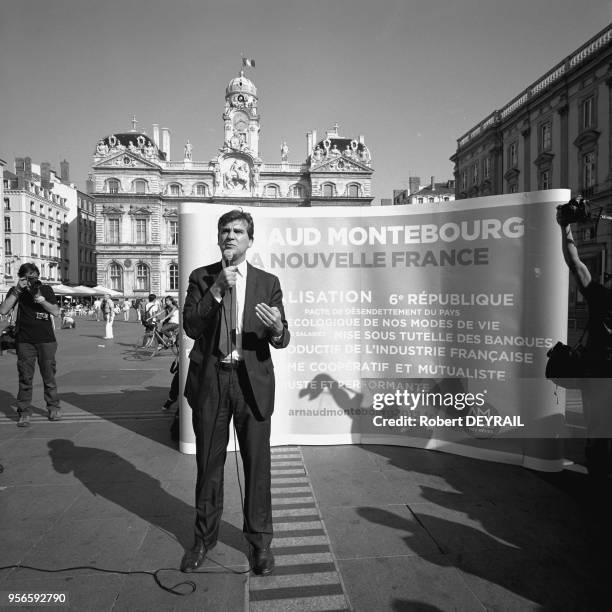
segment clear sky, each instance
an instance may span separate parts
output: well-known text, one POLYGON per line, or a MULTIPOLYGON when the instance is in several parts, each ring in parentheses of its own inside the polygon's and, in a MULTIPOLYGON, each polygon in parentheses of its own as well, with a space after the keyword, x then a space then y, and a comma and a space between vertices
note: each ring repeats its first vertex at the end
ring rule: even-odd
POLYGON ((372 154, 375 199, 391 197, 393 189, 407 185, 408 176, 420 176, 424 184, 432 174, 440 181, 453 177, 449 157, 455 152, 457 139, 491 112, 507 102, 612 21, 612 0, 254 0, 0 0, 0 156, 12 170, 15 156, 31 156, 34 163, 49 161, 55 169, 64 158, 70 162, 72 180, 83 190, 97 140, 114 132, 129 131, 133 114, 140 121, 137 127, 152 136, 152 123, 171 129, 172 160, 182 159, 184 142, 191 139, 194 161, 207 161, 215 155, 223 140, 222 113, 226 83, 240 71, 241 53, 256 60, 256 69, 245 69, 258 88, 261 119, 260 154, 264 162, 279 163, 281 141, 288 142, 290 162, 302 162, 306 156, 306 132, 315 129, 319 135, 338 121, 342 137, 363 134, 372 154))

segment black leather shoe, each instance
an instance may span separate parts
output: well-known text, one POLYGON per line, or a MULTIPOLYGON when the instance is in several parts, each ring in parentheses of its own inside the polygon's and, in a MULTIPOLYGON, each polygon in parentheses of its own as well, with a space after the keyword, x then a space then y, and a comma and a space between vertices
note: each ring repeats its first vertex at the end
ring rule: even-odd
POLYGON ((190 550, 186 551, 182 559, 180 568, 182 572, 188 573, 193 572, 202 564, 205 559, 207 552, 214 546, 212 546, 207 549, 202 541, 197 541, 190 550))
POLYGON ((255 574, 264 576, 272 573, 275 565, 274 557, 269 548, 264 549, 252 549, 251 554, 251 565, 252 569, 255 574))

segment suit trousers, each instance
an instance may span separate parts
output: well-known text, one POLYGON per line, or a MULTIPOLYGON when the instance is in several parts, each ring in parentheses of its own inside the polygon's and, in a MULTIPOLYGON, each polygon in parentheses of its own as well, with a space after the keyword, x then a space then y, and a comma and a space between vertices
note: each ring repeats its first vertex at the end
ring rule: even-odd
POLYGON ((208 387, 209 391, 202 404, 193 410, 193 423, 196 440, 196 456, 197 466, 195 538, 203 542, 207 549, 212 548, 217 541, 223 505, 224 467, 230 432, 230 422, 233 417, 243 465, 245 486, 244 490, 243 531, 248 542, 254 549, 269 548, 273 536, 271 501, 270 440, 270 418, 264 419, 258 413, 245 367, 241 364, 235 369, 215 368, 216 380, 208 387))

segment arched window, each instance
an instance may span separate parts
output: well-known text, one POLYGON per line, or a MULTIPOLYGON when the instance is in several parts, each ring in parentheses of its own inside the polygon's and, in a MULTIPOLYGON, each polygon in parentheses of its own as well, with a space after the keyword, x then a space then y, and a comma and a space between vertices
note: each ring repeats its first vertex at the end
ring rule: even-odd
POLYGON ((179 285, 179 279, 178 266, 175 262, 169 265, 168 272, 168 291, 178 291, 179 285))
POLYGON ((291 190, 291 193, 292 197, 300 198, 304 197, 304 189, 303 185, 298 184, 294 184, 291 190))
POLYGON ((273 184, 268 184, 270 185, 266 185, 265 193, 265 197, 278 197, 278 186, 277 186, 273 184))
POLYGON ((146 193, 147 182, 143 179, 135 179, 132 184, 133 188, 133 192, 135 193, 142 194, 146 193))
POLYGON ((115 179, 108 179, 107 182, 108 193, 115 194, 119 193, 120 189, 120 184, 119 180, 115 179))
POLYGON ((149 291, 149 269, 147 265, 143 263, 139 263, 136 267, 136 284, 135 289, 139 291, 149 291))
POLYGON ((195 185, 194 191, 195 195, 202 196, 207 196, 208 194, 208 189, 206 184, 202 183, 199 183, 195 185))
POLYGON ((360 193, 359 192, 360 190, 359 185, 355 184, 351 184, 347 186, 347 196, 350 197, 359 197, 360 193))
POLYGON ((333 197, 334 195, 334 184, 332 183, 327 183, 322 186, 323 194, 324 197, 333 197))
POLYGON ((180 184, 171 184, 169 187, 169 191, 170 195, 175 196, 179 196, 181 193, 181 188, 180 184))
POLYGON ((123 274, 121 266, 118 263, 114 262, 110 264, 109 268, 110 288, 117 291, 123 291, 123 274))

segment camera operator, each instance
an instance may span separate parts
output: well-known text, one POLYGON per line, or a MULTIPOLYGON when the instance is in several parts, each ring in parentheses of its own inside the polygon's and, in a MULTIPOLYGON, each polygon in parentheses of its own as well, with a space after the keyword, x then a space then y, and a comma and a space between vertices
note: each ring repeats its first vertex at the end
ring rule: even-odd
POLYGON ((51 286, 41 284, 39 277, 39 270, 34 263, 25 263, 19 267, 17 284, 9 291, 5 299, 0 305, 0 314, 6 314, 17 306, 16 333, 17 365, 19 380, 19 389, 17 397, 17 410, 19 414, 18 427, 29 427, 34 373, 37 360, 44 387, 44 396, 48 411, 49 420, 55 421, 60 419, 60 407, 55 378, 56 368, 55 358, 57 346, 52 319, 61 313, 51 286))
POLYGON ((557 221, 561 228, 563 257, 588 305, 587 338, 584 355, 585 371, 581 386, 584 416, 586 422, 587 434, 585 453, 588 472, 594 479, 606 479, 612 472, 612 412, 609 405, 612 394, 612 291, 592 278, 588 268, 580 259, 572 234, 570 224, 577 221, 583 221, 590 218, 588 205, 583 199, 573 200, 557 208, 557 221))

